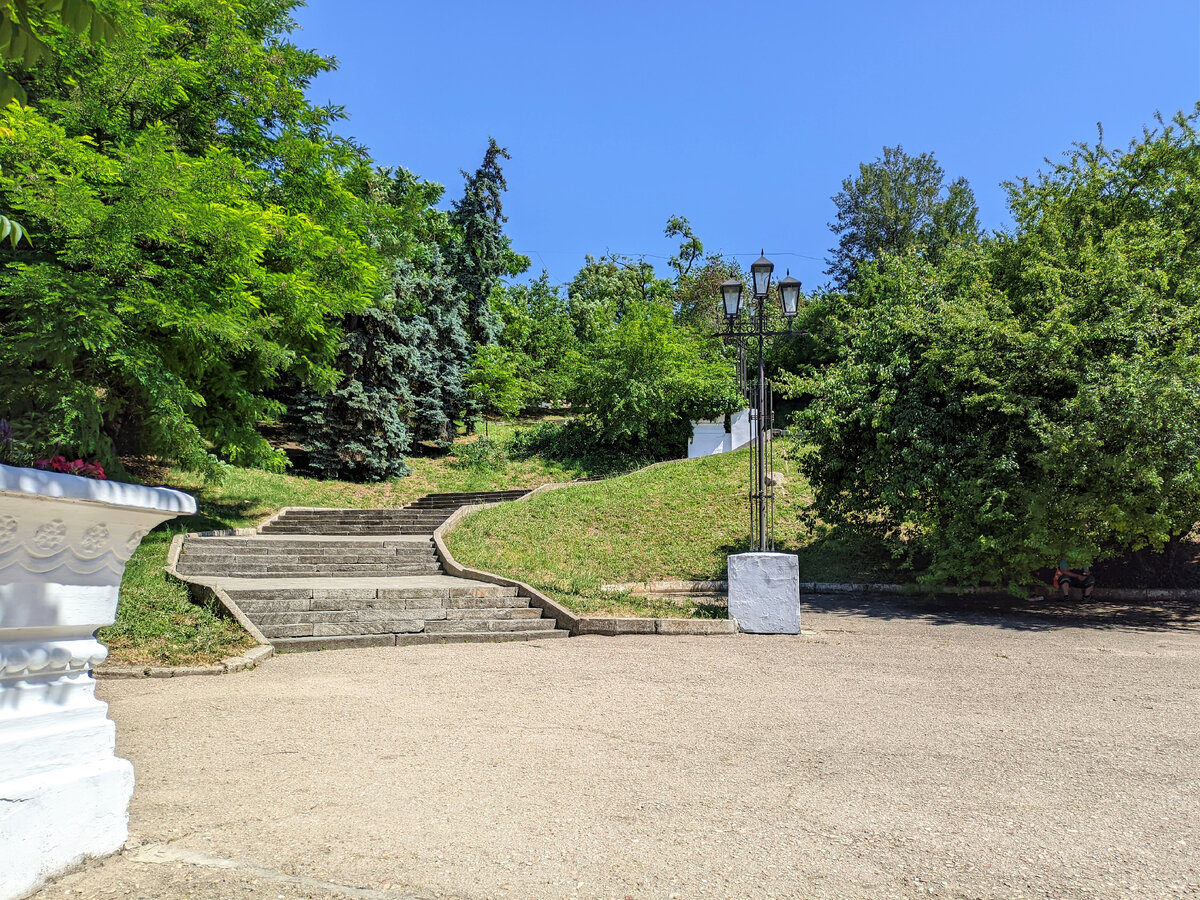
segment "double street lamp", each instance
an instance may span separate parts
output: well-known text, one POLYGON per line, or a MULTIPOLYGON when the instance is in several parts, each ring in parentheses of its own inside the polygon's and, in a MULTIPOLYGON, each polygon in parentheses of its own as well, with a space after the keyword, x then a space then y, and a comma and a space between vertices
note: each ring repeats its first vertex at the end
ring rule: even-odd
POLYGON ((751 542, 760 553, 774 550, 773 519, 774 490, 768 481, 768 467, 773 464, 773 447, 768 460, 768 450, 773 422, 773 402, 766 386, 764 352, 767 338, 798 333, 791 330, 799 305, 801 282, 788 274, 777 286, 782 313, 788 324, 787 330, 772 330, 766 318, 768 297, 774 265, 764 254, 751 265, 753 302, 748 323, 742 317, 744 284, 738 279, 727 279, 720 286, 727 327, 720 335, 723 339, 735 341, 740 351, 744 351, 747 341, 757 340, 758 379, 749 392, 752 405, 751 502, 751 542))

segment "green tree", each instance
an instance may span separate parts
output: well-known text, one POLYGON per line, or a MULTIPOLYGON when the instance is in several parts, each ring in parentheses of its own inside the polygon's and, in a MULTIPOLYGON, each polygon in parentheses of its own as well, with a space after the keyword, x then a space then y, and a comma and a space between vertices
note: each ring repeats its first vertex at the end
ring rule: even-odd
POLYGON ((529 259, 512 251, 510 239, 503 232, 502 194, 508 189, 500 161, 512 159, 507 151, 491 138, 481 166, 472 174, 462 171, 465 183, 463 197, 453 204, 449 222, 458 232, 451 257, 453 274, 466 298, 468 334, 473 342, 486 345, 496 341, 501 325, 491 307, 492 292, 500 286, 502 276, 518 276, 529 268, 529 259))
POLYGON ((678 454, 686 445, 692 420, 721 416, 738 408, 741 400, 732 368, 712 338, 697 334, 674 323, 670 309, 648 300, 629 304, 619 324, 599 337, 581 360, 570 395, 571 403, 582 411, 609 444, 640 445, 647 448, 668 447, 678 454))
POLYGON ((345 334, 337 365, 344 374, 333 392, 291 391, 287 421, 290 431, 309 452, 309 466, 325 477, 372 481, 409 474, 405 460, 414 440, 449 447, 467 402, 464 380, 471 361, 464 323, 465 304, 447 269, 441 250, 450 229, 446 214, 434 208, 444 194, 441 185, 421 181, 405 170, 381 170, 362 167, 351 172, 347 182, 363 201, 362 218, 368 241, 377 250, 380 293, 373 308, 347 317, 342 324, 345 334))
POLYGON ((287 43, 289 1, 249 9, 215 0, 114 0, 106 5, 117 31, 107 44, 95 45, 66 29, 43 36, 53 51, 27 72, 26 85, 34 109, 11 105, 0 120, 0 204, 19 211, 36 244, 0 253, 0 411, 44 443, 60 442, 113 466, 117 453, 152 453, 212 472, 218 460, 279 467, 284 461, 257 432, 257 425, 278 415, 283 407, 269 393, 289 377, 327 390, 335 384, 340 318, 361 310, 376 294, 376 256, 362 241, 361 202, 346 185, 345 172, 361 163, 362 153, 329 134, 333 112, 309 106, 302 96, 312 76, 330 64, 287 43))
POLYGON ((503 327, 500 337, 500 346, 528 361, 527 376, 530 383, 528 402, 558 404, 566 399, 579 348, 568 306, 558 287, 550 284, 547 274, 544 270, 539 278, 522 285, 511 285, 494 296, 503 327))
POLYGON ((524 409, 536 388, 526 375, 532 368, 532 361, 523 354, 517 353, 498 345, 478 345, 476 349, 473 364, 465 379, 468 394, 478 402, 484 415, 515 417, 524 409))
MULTIPOLYGON (((99 11, 91 0, 0 0, 0 61, 5 67, 15 64, 26 68, 36 63, 48 49, 41 35, 58 25, 95 40, 105 40, 113 36, 115 30, 109 19, 99 11)), ((22 85, 0 68, 0 108, 15 100, 26 104, 28 97, 22 85)))
POLYGON ((657 302, 665 307, 671 304, 672 287, 669 281, 657 277, 653 266, 644 259, 635 259, 615 254, 594 258, 590 254, 585 257, 585 262, 568 287, 568 306, 577 337, 583 345, 590 344, 622 320, 628 308, 639 302, 657 302))
POLYGON ((832 249, 826 274, 833 276, 835 286, 845 289, 863 264, 889 254, 898 254, 917 247, 933 252, 957 242, 978 240, 978 210, 973 193, 966 179, 959 178, 945 186, 945 172, 931 153, 909 156, 900 145, 883 148, 883 155, 873 162, 860 164, 858 176, 844 179, 841 192, 831 197, 837 208, 836 220, 829 225, 839 239, 838 246, 832 249))
POLYGON ((1170 552, 1200 519, 1200 249, 1195 239, 1200 211, 1200 148, 1193 116, 1181 116, 1123 150, 1082 144, 1047 173, 1009 185, 1015 233, 982 244, 948 248, 934 262, 913 250, 865 268, 826 318, 845 340, 836 363, 792 384, 815 398, 801 418, 803 441, 811 448, 802 463, 816 490, 815 511, 824 521, 877 530, 931 583, 1023 585, 1033 570, 1063 557, 1085 562, 1142 550, 1170 552))

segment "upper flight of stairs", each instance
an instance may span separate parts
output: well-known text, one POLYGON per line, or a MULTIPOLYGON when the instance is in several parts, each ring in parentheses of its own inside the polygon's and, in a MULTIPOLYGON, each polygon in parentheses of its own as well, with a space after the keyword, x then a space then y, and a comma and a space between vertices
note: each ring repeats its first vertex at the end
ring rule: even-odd
POLYGON ((286 511, 250 536, 186 536, 175 566, 180 575, 221 588, 279 651, 448 642, 527 640, 568 636, 513 588, 449 576, 442 569, 430 536, 459 506, 515 499, 527 491, 431 494, 401 509, 295 509, 286 511))
POLYGON ((290 509, 260 528, 262 534, 337 535, 373 535, 430 534, 461 506, 514 500, 529 492, 524 490, 429 494, 404 507, 396 509, 290 509))

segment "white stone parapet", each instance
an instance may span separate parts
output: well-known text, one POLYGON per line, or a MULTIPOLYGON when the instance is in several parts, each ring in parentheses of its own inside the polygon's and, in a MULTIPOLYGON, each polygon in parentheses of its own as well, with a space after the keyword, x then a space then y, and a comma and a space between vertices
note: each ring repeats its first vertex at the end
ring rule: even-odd
POLYGON ((728 432, 724 421, 700 421, 692 423, 693 434, 688 443, 688 459, 730 452, 743 448, 749 444, 753 436, 752 421, 753 417, 751 409, 741 409, 730 416, 728 432))
POLYGON ((25 896, 48 879, 85 859, 117 852, 128 837, 128 807, 133 787, 132 765, 114 755, 115 727, 107 717, 107 704, 95 698, 91 669, 107 657, 107 649, 94 637, 97 629, 114 621, 119 587, 126 562, 150 528, 173 517, 196 512, 195 500, 183 492, 0 465, 0 900, 25 896))

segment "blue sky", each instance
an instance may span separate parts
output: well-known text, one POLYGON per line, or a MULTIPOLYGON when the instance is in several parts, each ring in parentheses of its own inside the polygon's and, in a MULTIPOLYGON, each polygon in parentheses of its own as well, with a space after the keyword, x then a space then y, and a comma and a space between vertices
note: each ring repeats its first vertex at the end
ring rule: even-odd
POLYGON ((338 59, 339 70, 317 79, 311 97, 344 105, 350 118, 339 129, 366 144, 379 164, 400 166, 446 186, 448 199, 461 193, 460 169, 475 169, 491 135, 511 151, 505 210, 514 247, 533 259, 532 277, 545 267, 555 282, 569 281, 588 253, 644 254, 662 270, 674 246, 662 233, 670 215, 687 215, 707 249, 736 255, 747 265, 764 246, 781 274, 788 266, 810 289, 826 281, 824 259, 835 241, 828 227, 841 181, 888 146, 902 144, 908 153, 933 152, 950 178, 966 175, 976 193, 984 227, 999 230, 1009 223, 1001 181, 1032 174, 1079 141, 1094 141, 1099 120, 1109 144, 1126 144, 1160 110, 1168 116, 1200 101, 1200 0, 1093 2, 750 2, 402 2, 387 0, 309 0, 293 40, 338 59))

